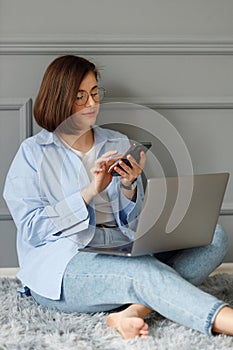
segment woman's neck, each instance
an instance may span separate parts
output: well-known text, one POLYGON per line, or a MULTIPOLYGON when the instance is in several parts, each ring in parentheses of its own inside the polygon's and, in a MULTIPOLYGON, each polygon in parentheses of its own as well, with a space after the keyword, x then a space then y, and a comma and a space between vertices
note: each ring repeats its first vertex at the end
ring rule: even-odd
POLYGON ((85 153, 89 151, 93 146, 94 142, 94 133, 92 129, 91 129, 87 131, 79 134, 80 135, 75 135, 69 134, 59 133, 59 136, 72 148, 85 153))

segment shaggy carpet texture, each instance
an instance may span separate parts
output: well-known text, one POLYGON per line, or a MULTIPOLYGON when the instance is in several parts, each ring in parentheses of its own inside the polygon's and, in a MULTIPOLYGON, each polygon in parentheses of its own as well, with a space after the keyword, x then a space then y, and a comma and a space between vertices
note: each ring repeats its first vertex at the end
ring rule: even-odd
MULTIPOLYGON (((52 310, 47 310, 36 304, 31 297, 21 297, 15 292, 21 287, 17 279, 5 278, 0 278, 0 350, 40 350, 44 349, 55 350, 91 350, 95 349, 104 350, 149 350, 153 349, 164 350, 196 350, 233 349, 233 337, 222 335, 214 336, 210 337, 193 330, 191 330, 165 319, 155 312, 147 319, 150 327, 150 334, 148 338, 143 340, 139 338, 128 340, 123 340, 118 333, 106 326, 104 313, 90 314, 82 314, 78 313, 68 314, 62 313, 52 310)), ((209 277, 201 287, 204 290, 224 300, 233 306, 233 275, 223 274, 209 277)))

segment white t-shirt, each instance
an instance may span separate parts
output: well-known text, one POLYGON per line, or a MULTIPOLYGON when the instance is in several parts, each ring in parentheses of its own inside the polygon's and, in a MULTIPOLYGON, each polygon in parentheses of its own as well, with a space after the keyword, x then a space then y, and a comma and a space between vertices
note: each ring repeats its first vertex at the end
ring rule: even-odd
MULTIPOLYGON (((94 197, 93 202, 94 200, 96 215, 96 224, 108 223, 109 222, 114 222, 114 218, 111 205, 109 201, 107 190, 105 188, 105 190, 101 192, 101 193, 94 197)), ((81 152, 77 150, 74 149, 70 146, 60 137, 60 138, 64 145, 73 151, 81 160, 87 172, 87 173, 90 180, 91 182, 94 176, 90 170, 94 167, 96 158, 95 148, 94 144, 93 147, 87 152, 81 152)))

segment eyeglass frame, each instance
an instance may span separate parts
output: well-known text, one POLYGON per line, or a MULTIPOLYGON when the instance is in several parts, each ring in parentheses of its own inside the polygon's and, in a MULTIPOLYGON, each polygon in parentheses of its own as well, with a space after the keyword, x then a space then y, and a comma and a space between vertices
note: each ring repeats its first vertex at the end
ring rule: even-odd
MULTIPOLYGON (((85 93, 86 97, 85 102, 80 104, 78 99, 78 97, 77 95, 76 101, 77 105, 82 106, 86 104, 90 96, 91 96, 94 102, 96 103, 100 103, 104 97, 106 92, 106 90, 102 87, 94 86, 91 90, 89 94, 86 90, 79 90, 78 93, 83 92, 81 93, 85 93), (97 89, 98 93, 93 94, 92 91, 95 89, 97 89), (101 91, 103 92, 103 96, 102 94, 101 98, 98 92, 101 91), (99 99, 97 102, 95 99, 96 94, 98 97, 99 95, 99 99)), ((83 96, 79 98, 85 97, 83 96)))

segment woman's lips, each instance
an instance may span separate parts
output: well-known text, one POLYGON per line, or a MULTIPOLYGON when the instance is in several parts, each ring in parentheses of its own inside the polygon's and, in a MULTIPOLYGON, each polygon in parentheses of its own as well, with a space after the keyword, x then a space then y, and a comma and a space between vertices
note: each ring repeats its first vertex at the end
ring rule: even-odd
POLYGON ((86 111, 81 114, 85 117, 94 116, 96 115, 96 111, 94 110, 95 111, 92 110, 90 111, 86 111))

